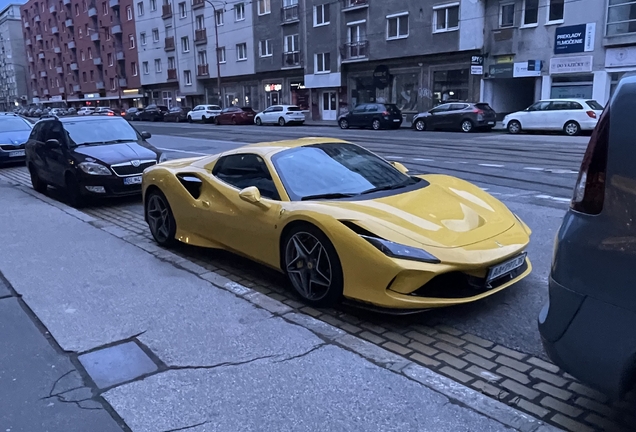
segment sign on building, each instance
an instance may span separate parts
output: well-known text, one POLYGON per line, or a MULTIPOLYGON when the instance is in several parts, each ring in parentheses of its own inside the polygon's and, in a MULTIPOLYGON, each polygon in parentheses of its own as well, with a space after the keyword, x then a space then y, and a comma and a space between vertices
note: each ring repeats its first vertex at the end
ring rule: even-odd
POLYGON ((471 74, 474 75, 483 75, 483 69, 484 57, 482 56, 476 55, 478 56, 472 56, 471 59, 471 74))
POLYGON ((596 28, 596 23, 587 23, 578 25, 561 27, 557 28, 555 34, 555 39, 554 54, 565 54, 586 52, 590 52, 594 51, 596 28))
POLYGON ((592 72, 593 60, 593 56, 568 56, 566 57, 559 57, 551 58, 550 63, 550 74, 585 73, 592 72))

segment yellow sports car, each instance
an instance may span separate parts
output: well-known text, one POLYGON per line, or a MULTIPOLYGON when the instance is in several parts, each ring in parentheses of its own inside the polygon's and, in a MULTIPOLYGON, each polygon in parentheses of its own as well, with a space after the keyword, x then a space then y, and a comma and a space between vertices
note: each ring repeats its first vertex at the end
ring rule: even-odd
POLYGON ((503 290, 528 275, 532 267, 525 253, 531 230, 502 203, 476 186, 459 179, 443 175, 410 175, 402 164, 389 162, 359 146, 345 141, 327 138, 306 138, 297 140, 254 144, 216 155, 166 162, 147 169, 143 176, 145 218, 156 241, 165 247, 177 241, 197 246, 224 249, 240 254, 285 273, 298 294, 308 303, 318 306, 332 305, 344 297, 381 309, 425 309, 471 302, 503 290))

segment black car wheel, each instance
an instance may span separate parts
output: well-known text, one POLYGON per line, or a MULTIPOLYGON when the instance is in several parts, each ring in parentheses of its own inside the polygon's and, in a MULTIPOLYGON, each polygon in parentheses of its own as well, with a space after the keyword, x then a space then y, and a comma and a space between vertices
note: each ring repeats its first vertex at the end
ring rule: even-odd
POLYGON ((341 129, 347 129, 349 128, 349 124, 348 120, 343 118, 339 121, 339 125, 341 129))
POLYGON ((205 123, 203 124, 207 123, 207 120, 205 116, 202 116, 202 123, 205 123))
POLYGON ((284 118, 282 117, 280 117, 278 121, 278 125, 281 126, 285 126, 286 124, 286 122, 284 118))
POLYGON ((180 117, 176 117, 175 120, 176 123, 180 123, 180 117))
POLYGON ((231 123, 233 125, 237 125, 237 123, 236 118, 232 118, 231 123))
POLYGON ((466 120, 463 120, 460 126, 461 131, 465 133, 468 133, 473 131, 474 127, 474 125, 472 121, 468 119, 464 119, 466 120))
POLYGON ((168 247, 176 243, 175 234, 176 236, 176 222, 166 197, 160 190, 153 190, 148 193, 145 202, 145 216, 152 235, 155 240, 159 245, 168 247))
POLYGON ((190 124, 191 123, 193 122, 192 118, 193 117, 189 116, 188 115, 187 120, 190 124))
POLYGON ((377 130, 381 129, 381 123, 379 119, 374 119, 372 123, 372 128, 375 130, 377 130))
POLYGON ((29 165, 29 169, 31 182, 33 188, 36 192, 44 194, 47 192, 47 184, 43 181, 42 181, 33 165, 29 165))
POLYGON ((256 121, 255 122, 257 126, 262 126, 262 124, 263 124, 261 119, 260 118, 256 118, 256 121))
POLYGON ((65 189, 67 202, 71 207, 78 208, 82 207, 85 203, 85 198, 81 192, 81 186, 74 175, 68 172, 65 177, 65 189))
POLYGON ((341 300, 343 293, 343 277, 341 264, 334 246, 323 232, 311 224, 303 224, 293 227, 285 237, 283 243, 283 268, 296 292, 308 303, 318 307, 326 307, 334 305, 341 300))
POLYGON ((418 131, 425 131, 427 128, 426 123, 424 120, 420 119, 416 121, 415 125, 415 129, 418 131))

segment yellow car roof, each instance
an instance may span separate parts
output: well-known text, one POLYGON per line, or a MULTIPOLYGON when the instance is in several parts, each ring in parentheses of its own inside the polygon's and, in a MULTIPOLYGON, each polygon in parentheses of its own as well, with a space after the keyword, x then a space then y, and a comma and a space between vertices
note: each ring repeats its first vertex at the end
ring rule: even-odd
POLYGON ((308 137, 292 140, 285 140, 269 142, 265 142, 247 145, 235 150, 243 152, 247 150, 263 155, 268 155, 289 149, 299 147, 317 144, 330 143, 348 143, 348 142, 340 139, 325 137, 308 137))

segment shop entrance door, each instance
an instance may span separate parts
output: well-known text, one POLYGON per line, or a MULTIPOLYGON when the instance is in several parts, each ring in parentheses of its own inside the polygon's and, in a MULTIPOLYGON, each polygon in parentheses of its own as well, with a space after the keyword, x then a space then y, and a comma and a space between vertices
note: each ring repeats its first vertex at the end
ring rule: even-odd
POLYGON ((337 116, 337 96, 335 91, 323 91, 322 94, 322 120, 336 120, 337 116))
POLYGON ((269 107, 274 105, 278 105, 280 102, 280 92, 276 92, 275 91, 267 93, 267 107, 269 107))

